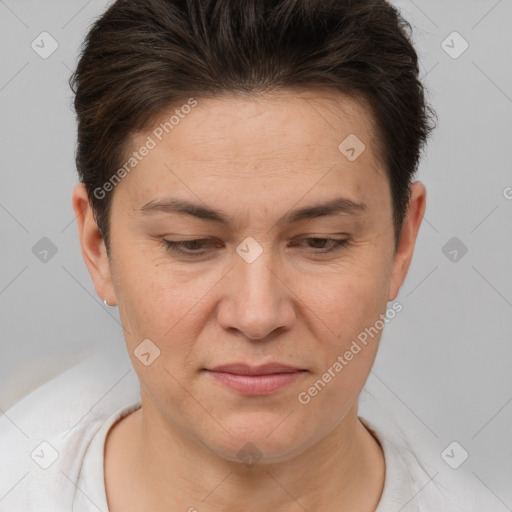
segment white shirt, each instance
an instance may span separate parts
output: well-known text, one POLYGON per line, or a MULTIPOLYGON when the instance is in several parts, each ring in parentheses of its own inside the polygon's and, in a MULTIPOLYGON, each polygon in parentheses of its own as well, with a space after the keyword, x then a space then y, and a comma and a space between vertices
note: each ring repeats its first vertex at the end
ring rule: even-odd
MULTIPOLYGON (((105 490, 103 464, 104 444, 107 433, 117 420, 141 406, 138 380, 128 361, 128 366, 113 365, 106 357, 91 357, 37 388, 0 417, 0 512, 108 512, 105 490)), ((472 493, 469 479, 450 467, 425 444, 417 442, 414 453, 400 430, 391 428, 384 414, 369 407, 363 418, 360 406, 360 419, 379 441, 383 449, 386 468, 384 489, 376 512, 489 512, 501 510, 498 503, 485 493, 478 496, 472 493)))

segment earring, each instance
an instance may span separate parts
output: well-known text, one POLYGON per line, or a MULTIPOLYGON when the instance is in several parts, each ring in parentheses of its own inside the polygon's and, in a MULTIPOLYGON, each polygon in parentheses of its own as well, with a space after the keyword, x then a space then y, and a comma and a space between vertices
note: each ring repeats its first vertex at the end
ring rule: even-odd
POLYGON ((106 299, 103 300, 105 301, 103 301, 106 306, 112 307, 114 306, 111 306, 111 305, 107 303, 106 299))

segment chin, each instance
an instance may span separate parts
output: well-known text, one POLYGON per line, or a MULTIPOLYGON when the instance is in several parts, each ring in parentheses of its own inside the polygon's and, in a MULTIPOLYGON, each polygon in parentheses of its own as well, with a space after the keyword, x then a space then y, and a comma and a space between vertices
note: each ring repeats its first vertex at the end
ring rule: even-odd
POLYGON ((309 436, 304 429, 304 422, 298 422, 302 425, 296 425, 296 418, 293 423, 286 418, 287 413, 282 415, 257 413, 238 418, 234 421, 225 421, 221 423, 224 428, 220 431, 226 435, 221 439, 211 440, 207 443, 217 455, 227 460, 243 463, 250 466, 260 463, 274 463, 287 461, 298 455, 314 444, 313 435, 309 436))

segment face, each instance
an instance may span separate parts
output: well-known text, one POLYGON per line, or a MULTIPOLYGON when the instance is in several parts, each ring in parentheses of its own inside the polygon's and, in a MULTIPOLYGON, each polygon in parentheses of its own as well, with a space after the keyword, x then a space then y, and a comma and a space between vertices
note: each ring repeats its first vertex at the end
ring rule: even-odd
POLYGON ((160 127, 175 112, 165 113, 152 129, 133 138, 132 152, 149 145, 150 149, 113 189, 111 217, 111 261, 107 260, 93 223, 90 206, 78 207, 85 194, 79 185, 73 195, 84 255, 99 296, 118 305, 129 355, 140 380, 144 412, 167 433, 173 431, 228 460, 238 460, 250 442, 267 461, 282 461, 300 454, 343 426, 355 413, 358 397, 372 366, 378 346, 388 301, 394 300, 407 271, 424 207, 424 188, 415 183, 412 212, 406 221, 400 247, 395 254, 391 196, 370 113, 363 104, 335 92, 311 90, 300 92, 280 92, 257 97, 220 96, 201 100, 167 132, 160 127), (243 364, 255 367, 271 363, 284 365, 300 371, 275 376, 242 378, 211 370, 221 365, 243 364), (372 325, 378 333, 361 341, 372 325))

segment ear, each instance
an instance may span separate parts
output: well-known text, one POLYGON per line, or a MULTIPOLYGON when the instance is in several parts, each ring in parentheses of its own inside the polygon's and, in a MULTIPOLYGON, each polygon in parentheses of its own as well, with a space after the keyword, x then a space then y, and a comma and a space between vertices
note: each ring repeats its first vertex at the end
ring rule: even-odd
POLYGON ((411 262, 416 241, 419 230, 426 208, 426 187, 420 182, 414 182, 410 187, 411 193, 406 216, 403 223, 399 245, 393 261, 391 276, 388 292, 388 301, 395 300, 407 274, 411 262))
POLYGON ((84 183, 80 183, 74 187, 72 194, 72 205, 76 217, 78 229, 79 239, 84 260, 93 281, 96 292, 103 302, 105 299, 109 305, 115 305, 115 293, 112 281, 110 266, 103 237, 97 225, 93 215, 93 212, 84 183))

